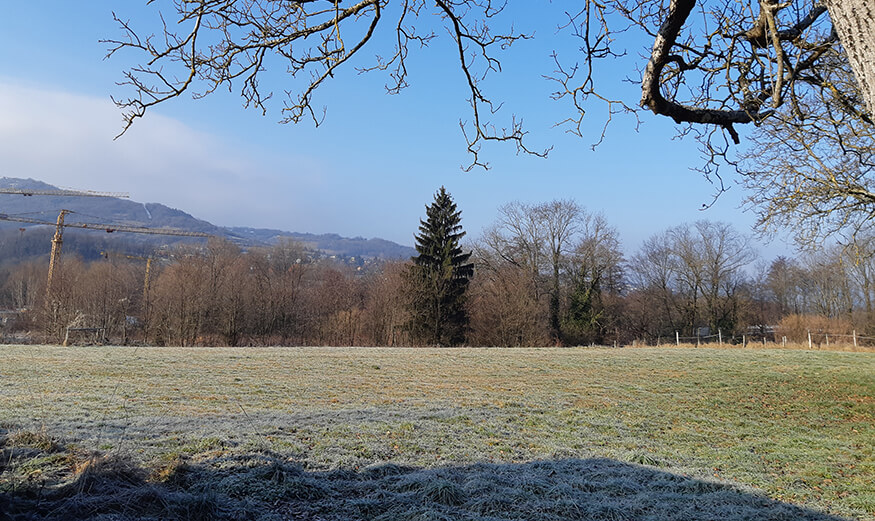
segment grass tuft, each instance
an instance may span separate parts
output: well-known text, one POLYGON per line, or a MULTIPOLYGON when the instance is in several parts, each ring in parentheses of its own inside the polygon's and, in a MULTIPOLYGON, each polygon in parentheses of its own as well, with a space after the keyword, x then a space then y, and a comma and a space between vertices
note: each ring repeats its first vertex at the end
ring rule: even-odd
POLYGON ((121 491, 141 486, 146 482, 147 474, 142 468, 133 463, 130 459, 116 455, 102 456, 92 453, 90 456, 77 462, 73 472, 73 482, 60 489, 59 493, 63 496, 71 496, 79 494, 87 494, 98 491, 102 493, 121 491))
POLYGON ((0 447, 5 446, 11 448, 27 448, 36 449, 45 452, 52 453, 60 451, 63 447, 59 443, 57 439, 47 433, 45 425, 39 430, 18 430, 6 435, 5 439, 0 443, 0 447))
POLYGON ((464 492, 459 486, 452 482, 442 478, 439 478, 428 481, 421 491, 422 497, 429 501, 435 502, 443 505, 452 506, 461 505, 465 500, 465 496, 464 492))
POLYGON ((645 452, 636 452, 630 457, 629 461, 633 463, 655 467, 663 467, 667 466, 663 461, 645 452))
POLYGON ((192 521, 210 521, 223 518, 221 506, 218 496, 215 493, 209 492, 197 494, 180 494, 170 496, 170 500, 166 510, 172 515, 167 518, 192 521))

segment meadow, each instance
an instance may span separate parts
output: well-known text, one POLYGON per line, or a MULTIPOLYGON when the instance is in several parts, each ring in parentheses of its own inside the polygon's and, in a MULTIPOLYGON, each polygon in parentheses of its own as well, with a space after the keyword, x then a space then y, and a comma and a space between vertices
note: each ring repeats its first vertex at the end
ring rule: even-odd
POLYGON ((68 519, 443 520, 633 520, 852 519, 875 520, 875 353, 788 350, 647 348, 635 349, 184 348, 12 346, 0 347, 0 519, 68 519))

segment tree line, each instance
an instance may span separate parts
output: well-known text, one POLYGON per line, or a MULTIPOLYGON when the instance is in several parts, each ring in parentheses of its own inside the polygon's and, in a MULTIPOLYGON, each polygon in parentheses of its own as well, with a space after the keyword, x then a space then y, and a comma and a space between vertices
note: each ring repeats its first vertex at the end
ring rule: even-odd
POLYGON ((159 345, 287 345, 390 346, 423 345, 526 346, 655 343, 719 334, 725 342, 786 336, 803 343, 808 332, 875 334, 872 318, 875 299, 875 260, 872 245, 861 241, 855 249, 835 247, 793 258, 760 259, 746 236, 727 223, 703 221, 673 227, 651 236, 631 256, 624 255, 618 231, 600 214, 591 212, 573 200, 557 200, 536 204, 513 202, 500 208, 495 221, 476 239, 465 242, 460 210, 442 187, 427 210, 416 237, 417 256, 409 261, 386 261, 354 266, 316 255, 289 240, 270 247, 245 249, 219 238, 200 246, 177 246, 161 255, 141 256, 112 255, 96 260, 66 257, 46 290, 46 261, 31 261, 3 268, 0 278, 0 308, 23 310, 5 329, 28 332, 36 341, 61 342, 69 326, 102 330, 111 342, 159 345))

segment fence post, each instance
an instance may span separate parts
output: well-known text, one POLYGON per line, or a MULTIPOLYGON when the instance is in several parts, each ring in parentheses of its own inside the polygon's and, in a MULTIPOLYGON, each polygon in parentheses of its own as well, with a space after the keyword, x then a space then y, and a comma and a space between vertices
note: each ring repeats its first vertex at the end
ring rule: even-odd
POLYGON ((829 345, 829 339, 828 334, 825 333, 825 340, 826 346, 828 349, 829 345))
POLYGON ((718 333, 719 345, 722 346, 722 330, 720 329, 718 329, 718 333))
POLYGON ((853 342, 855 349, 857 346, 857 341, 856 332, 857 331, 853 330, 853 342))
POLYGON ((743 348, 746 347, 746 336, 744 335, 742 335, 742 346, 743 348))
POLYGON ((782 347, 786 348, 786 344, 787 338, 788 337, 784 336, 782 338, 782 347))
POLYGON ((808 345, 809 349, 812 349, 812 341, 810 329, 808 331, 807 329, 808 335, 808 345))
POLYGON ((679 340, 679 333, 680 332, 676 331, 676 343, 678 347, 680 343, 679 340))

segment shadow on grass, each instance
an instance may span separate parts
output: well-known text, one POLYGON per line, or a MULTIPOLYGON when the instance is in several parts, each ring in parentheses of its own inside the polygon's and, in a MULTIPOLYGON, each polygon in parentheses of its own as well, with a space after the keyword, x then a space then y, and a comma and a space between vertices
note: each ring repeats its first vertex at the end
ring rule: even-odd
POLYGON ((88 519, 109 521, 170 519, 191 520, 227 519, 332 521, 349 520, 468 520, 472 521, 535 520, 671 521, 676 520, 792 520, 835 521, 841 518, 773 500, 728 484, 689 478, 652 467, 604 459, 575 459, 545 460, 519 464, 483 463, 423 469, 384 463, 357 470, 309 471, 275 453, 211 453, 173 461, 155 469, 144 469, 125 458, 81 453, 38 435, 23 440, 0 440, 0 520, 73 520, 88 519))

